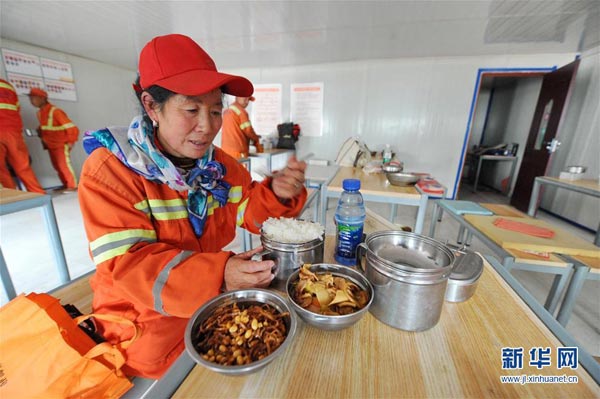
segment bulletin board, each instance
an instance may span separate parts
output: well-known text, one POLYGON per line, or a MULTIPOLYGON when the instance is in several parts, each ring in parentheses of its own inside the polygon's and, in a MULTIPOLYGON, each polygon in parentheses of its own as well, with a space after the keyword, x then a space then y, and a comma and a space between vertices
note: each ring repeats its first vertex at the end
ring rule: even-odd
POLYGON ((301 83, 291 84, 290 116, 292 121, 299 124, 301 128, 301 134, 304 136, 310 136, 317 137, 322 136, 323 122, 323 99, 324 85, 321 81, 316 83, 301 83))
POLYGON ((48 93, 49 99, 55 99, 69 101, 77 101, 76 88, 71 65, 68 63, 41 57, 13 50, 2 48, 2 56, 6 71, 8 80, 15 88, 18 95, 27 95, 32 87, 43 89, 48 93))

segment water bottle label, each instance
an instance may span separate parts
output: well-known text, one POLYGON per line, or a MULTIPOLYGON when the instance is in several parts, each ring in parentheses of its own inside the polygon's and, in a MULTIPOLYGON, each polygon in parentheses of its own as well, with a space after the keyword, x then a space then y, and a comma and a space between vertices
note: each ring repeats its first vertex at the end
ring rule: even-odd
POLYGON ((347 224, 338 222, 337 227, 337 237, 336 254, 341 257, 354 259, 356 255, 356 248, 361 241, 363 232, 363 224, 347 224))

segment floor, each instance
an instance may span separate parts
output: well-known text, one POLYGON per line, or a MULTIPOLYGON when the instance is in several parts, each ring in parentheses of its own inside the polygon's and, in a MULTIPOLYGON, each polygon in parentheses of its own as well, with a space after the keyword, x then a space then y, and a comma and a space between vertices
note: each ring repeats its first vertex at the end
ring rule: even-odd
MULTIPOLYGON (((45 229, 41 211, 34 209, 0 217, 0 244, 17 292, 41 292, 50 290, 59 284, 53 257, 45 229)), ((94 266, 88 254, 86 239, 76 193, 63 194, 57 191, 52 197, 71 277, 75 278, 92 270, 94 266)), ((594 356, 600 356, 600 281, 586 281, 566 329, 594 356)), ((513 274, 542 304, 552 283, 552 277, 546 274, 514 270, 513 274)), ((470 186, 463 186, 459 195, 459 199, 477 202, 508 203, 508 198, 493 190, 482 186, 477 193, 472 193, 470 186)), ((458 230, 458 224, 448 217, 444 217, 442 222, 436 227, 436 238, 443 241, 455 242, 458 230)), ((593 241, 593 234, 540 211, 538 217, 568 230, 589 241, 593 241)), ((413 226, 417 208, 401 206, 394 223, 413 226)), ((389 215, 389 205, 368 202, 367 207, 384 216, 389 215)), ((474 237, 471 249, 485 254, 493 253, 474 237)), ((430 203, 423 231, 428 233, 431 220, 432 207, 430 203)), ((239 234, 237 239, 226 248, 236 251, 240 250, 241 238, 239 234)), ((331 200, 326 218, 332 221, 335 201, 331 200)), ((0 289, 0 306, 8 302, 4 292, 0 289)), ((333 234, 333 223, 327 223, 327 234, 333 234)), ((309 210, 305 217, 311 218, 313 211, 309 210)), ((253 242, 256 246, 259 241, 256 236, 253 242)))

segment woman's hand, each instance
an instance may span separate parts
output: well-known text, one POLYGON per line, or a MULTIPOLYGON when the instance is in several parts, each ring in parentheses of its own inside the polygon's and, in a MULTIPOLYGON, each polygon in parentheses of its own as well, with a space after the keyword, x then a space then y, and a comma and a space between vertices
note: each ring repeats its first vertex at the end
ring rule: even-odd
POLYGON ((273 279, 275 275, 270 270, 276 265, 272 260, 258 261, 254 261, 250 260, 253 255, 262 251, 262 246, 255 249, 232 256, 227 262, 224 271, 225 289, 229 291, 237 289, 257 287, 267 287, 273 279))
POLYGON ((293 155, 284 169, 273 174, 273 179, 271 183, 272 190, 278 198, 284 200, 293 198, 297 196, 302 192, 305 179, 305 171, 307 164, 303 161, 298 161, 293 155))

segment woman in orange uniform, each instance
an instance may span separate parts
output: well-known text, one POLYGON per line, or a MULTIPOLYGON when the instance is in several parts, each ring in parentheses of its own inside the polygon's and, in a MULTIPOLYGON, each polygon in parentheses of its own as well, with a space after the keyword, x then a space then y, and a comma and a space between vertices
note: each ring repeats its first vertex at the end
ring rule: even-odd
POLYGON ((249 156, 249 143, 251 140, 259 153, 263 152, 263 148, 259 141, 260 137, 255 132, 252 126, 246 109, 250 101, 254 101, 254 97, 236 97, 235 101, 229 107, 223 114, 222 139, 221 148, 228 154, 237 159, 243 158, 249 156))
POLYGON ((16 91, 10 83, 0 78, 0 183, 3 187, 15 189, 16 185, 9 172, 7 166, 7 162, 28 191, 44 194, 45 192, 38 181, 30 165, 29 152, 22 135, 23 124, 20 114, 20 106, 16 91))
MULTIPOLYGON (((184 329, 192 314, 205 302, 223 290, 268 286, 273 278, 271 260, 251 262, 250 257, 261 248, 237 255, 222 249, 235 238, 237 225, 257 234, 261 225, 269 216, 297 216, 306 200, 306 191, 303 186, 306 163, 292 159, 283 171, 260 183, 254 182, 245 168, 212 143, 222 124, 223 93, 250 97, 254 88, 247 79, 218 72, 211 57, 188 36, 173 34, 155 38, 142 49, 139 61, 139 83, 134 86, 142 107, 142 115, 135 117, 128 127, 104 129, 86 133, 83 146, 90 155, 84 164, 79 187, 79 198, 92 257, 98 269, 92 279, 94 312, 113 314, 128 318, 140 328, 141 336, 127 349, 125 371, 128 375, 159 378, 184 350, 184 329)), ((132 337, 133 331, 111 323, 99 322, 99 330, 108 341, 115 343, 132 337)))
POLYGON ((78 137, 79 131, 64 111, 48 102, 48 95, 44 90, 37 88, 31 88, 29 95, 31 104, 38 108, 37 117, 40 124, 38 130, 44 146, 44 148, 48 150, 53 167, 57 172, 65 191, 75 191, 77 186, 75 173, 72 167, 70 153, 78 137))

